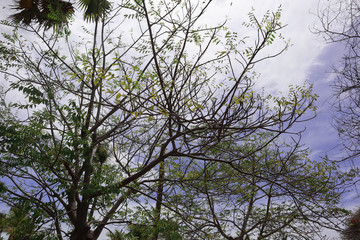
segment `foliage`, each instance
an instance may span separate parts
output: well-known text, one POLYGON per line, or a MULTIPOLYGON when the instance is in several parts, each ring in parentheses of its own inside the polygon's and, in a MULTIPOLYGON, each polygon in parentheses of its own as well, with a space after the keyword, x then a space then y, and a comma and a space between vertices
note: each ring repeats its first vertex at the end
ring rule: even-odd
POLYGON ((253 72, 255 64, 276 56, 287 48, 286 40, 282 50, 273 54, 263 53, 276 39, 282 41, 279 31, 283 28, 280 20, 281 10, 266 13, 262 19, 257 19, 253 13, 249 14, 250 21, 242 26, 244 32, 255 31, 255 39, 231 31, 222 24, 218 26, 208 26, 203 23, 212 1, 122 1, 109 7, 105 3, 89 10, 92 17, 79 37, 75 31, 47 31, 30 22, 26 28, 5 21, 6 26, 13 26, 13 34, 4 34, 0 44, 0 69, 9 86, 5 93, 21 95, 23 99, 16 102, 2 101, 0 106, 6 110, 0 120, 0 177, 5 187, 0 196, 0 201, 17 209, 24 203, 35 211, 23 216, 35 221, 38 233, 53 233, 57 239, 84 240, 98 239, 102 232, 117 226, 138 238, 144 232, 156 239, 166 238, 201 239, 233 239, 232 233, 237 240, 253 231, 261 237, 276 236, 312 236, 307 230, 294 230, 296 223, 311 222, 305 225, 319 228, 342 214, 342 209, 336 208, 338 197, 337 184, 346 181, 345 176, 337 175, 336 168, 331 162, 318 164, 307 159, 307 152, 300 150, 297 141, 288 146, 277 145, 276 141, 281 135, 295 138, 300 135, 290 133, 292 125, 314 117, 316 95, 312 93, 311 86, 291 86, 287 96, 274 96, 257 93, 253 85, 257 74, 253 72), (254 228, 234 233, 228 229, 246 224, 254 228), (262 198, 258 206, 248 207, 258 193, 262 198), (250 218, 240 218, 246 206, 252 214, 250 218), (284 224, 284 229, 269 224, 277 218, 271 216, 279 216, 277 223, 284 224), (255 168, 262 169, 261 175, 255 168), (304 194, 311 191, 311 197, 304 194), (264 199, 268 205, 261 205, 264 199))
POLYGON ((13 13, 10 17, 14 22, 23 24, 24 26, 29 25, 33 22, 35 22, 46 29, 48 29, 52 27, 57 28, 62 28, 71 18, 74 13, 74 7, 72 3, 60 0, 15 0, 15 5, 13 8, 21 11, 14 14, 13 13))
POLYGON ((179 240, 183 239, 179 232, 179 227, 176 222, 170 221, 172 220, 164 221, 162 220, 157 223, 157 226, 147 225, 129 225, 129 233, 127 234, 126 235, 128 239, 137 239, 150 240, 157 236, 158 239, 171 240, 179 240))
POLYGON ((167 196, 177 212, 181 212, 188 223, 194 225, 194 229, 201 229, 203 233, 192 231, 190 236, 185 239, 192 239, 200 235, 202 239, 315 239, 322 235, 319 226, 325 225, 329 228, 338 229, 337 222, 333 222, 334 218, 343 218, 348 213, 337 206, 340 200, 337 167, 335 163, 311 161, 308 157, 308 150, 300 148, 297 142, 290 144, 273 141, 264 148, 261 142, 266 142, 274 136, 270 134, 260 133, 252 136, 240 143, 226 142, 212 150, 218 161, 204 161, 201 165, 189 166, 189 160, 185 159, 179 162, 180 169, 169 170, 169 188, 178 194, 167 196), (184 181, 179 184, 171 179, 174 174, 177 180, 179 174, 184 181), (193 196, 191 203, 186 196, 193 196))
MULTIPOLYGON (((15 4, 13 6, 13 10, 19 10, 19 12, 11 15, 10 18, 13 22, 28 26, 34 23, 47 30, 51 28, 58 30, 66 29, 70 21, 74 16, 76 8, 72 2, 60 0, 14 0, 15 4)), ((106 0, 78 0, 78 5, 83 11, 84 20, 88 21, 97 22, 102 15, 107 13, 110 10, 111 6, 110 2, 106 0)))
POLYGON ((0 221, 0 226, 2 230, 8 234, 8 240, 30 240, 55 239, 54 235, 50 232, 43 231, 40 227, 44 224, 46 224, 43 219, 44 214, 41 209, 33 209, 30 202, 19 199, 19 201, 13 204, 13 206, 7 215, 4 215, 0 221))
POLYGON ((360 237, 360 210, 356 210, 358 211, 354 213, 353 214, 348 220, 346 228, 342 233, 343 240, 352 240, 359 239, 360 237))
POLYGON ((81 8, 85 11, 84 14, 84 19, 88 21, 97 21, 97 19, 109 10, 111 6, 110 2, 109 2, 106 0, 80 0, 79 3, 80 8, 81 8))

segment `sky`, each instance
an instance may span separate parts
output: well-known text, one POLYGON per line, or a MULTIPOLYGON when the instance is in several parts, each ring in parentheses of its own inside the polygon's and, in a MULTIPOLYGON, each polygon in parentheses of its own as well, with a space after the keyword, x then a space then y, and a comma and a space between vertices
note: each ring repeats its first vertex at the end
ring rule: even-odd
MULTIPOLYGON (((301 85, 306 81, 314 85, 314 92, 319 95, 317 117, 299 127, 308 129, 304 132, 303 139, 304 145, 312 148, 312 157, 319 159, 326 154, 333 155, 338 155, 340 147, 339 139, 336 131, 332 125, 332 116, 333 114, 330 103, 334 100, 331 85, 335 78, 332 67, 337 65, 343 50, 342 46, 326 44, 322 37, 312 33, 311 30, 319 24, 316 14, 319 7, 321 8, 322 4, 328 2, 324 0, 232 0, 214 0, 214 6, 208 10, 208 21, 213 22, 220 22, 228 18, 227 26, 233 31, 239 31, 244 20, 247 20, 246 16, 254 7, 256 16, 260 18, 267 10, 276 11, 281 4, 282 11, 282 22, 287 25, 282 31, 282 35, 291 42, 291 47, 281 55, 256 66, 255 70, 262 75, 255 81, 258 87, 263 87, 267 92, 276 94, 280 92, 286 92, 290 84, 297 85, 301 85)), ((354 200, 349 196, 348 199, 344 199, 344 205, 349 208, 353 209, 360 205, 359 200, 354 200)), ((1 12, 3 6, 7 6, 12 0, 1 0, 0 5, 0 18, 6 16, 1 12)))
MULTIPOLYGON (((259 19, 267 10, 276 11, 280 5, 282 10, 281 22, 287 26, 280 30, 285 39, 289 39, 291 45, 288 50, 279 56, 259 64, 255 68, 260 75, 256 82, 256 87, 262 87, 267 92, 275 95, 287 92, 289 85, 303 85, 305 81, 314 85, 314 91, 319 97, 317 104, 318 109, 316 118, 302 125, 308 130, 304 132, 303 140, 304 144, 312 148, 313 156, 318 157, 322 156, 326 153, 338 151, 339 141, 338 135, 332 124, 333 111, 330 104, 334 101, 333 94, 334 92, 331 86, 337 76, 333 72, 333 67, 338 65, 343 53, 343 47, 338 44, 326 44, 322 36, 313 33, 314 29, 319 25, 319 20, 316 14, 328 1, 324 0, 277 0, 269 1, 261 0, 233 1, 232 6, 229 7, 231 0, 226 1, 215 1, 215 7, 210 10, 214 12, 208 15, 217 16, 214 21, 218 20, 219 22, 227 16, 229 19, 227 25, 231 30, 236 31, 240 28, 243 21, 247 20, 245 15, 253 9, 255 10, 255 14, 259 19)), ((270 49, 274 49, 272 45, 270 49)))
MULTIPOLYGON (((255 70, 261 75, 256 81, 256 87, 265 89, 265 92, 276 95, 281 92, 286 93, 289 85, 301 85, 306 81, 313 84, 315 91, 320 97, 317 104, 319 108, 318 118, 308 123, 310 125, 315 127, 305 135, 307 145, 312 146, 314 152, 329 150, 333 148, 332 141, 336 146, 337 133, 331 129, 331 115, 328 103, 332 95, 332 90, 330 86, 335 76, 331 72, 331 66, 336 65, 338 60, 341 56, 341 51, 336 46, 326 45, 322 37, 311 33, 311 30, 318 22, 316 14, 318 8, 326 0, 274 0, 270 1, 264 0, 214 0, 214 3, 207 13, 209 24, 216 24, 228 19, 226 26, 232 31, 236 31, 241 33, 243 22, 248 20, 247 13, 254 9, 255 15, 260 19, 267 10, 276 11, 281 5, 282 13, 281 22, 287 26, 280 31, 285 38, 290 40, 291 47, 281 55, 262 63, 256 65, 255 70), (321 137, 327 132, 327 137, 321 141, 317 138, 321 137)), ((0 16, 6 17, 6 11, 1 11, 4 7, 8 9, 13 0, 1 0, 0 7, 0 16)), ((268 48, 276 52, 277 45, 268 48)), ((0 30, 8 30, 1 26, 0 30)))
MULTIPOLYGON (((331 86, 336 78, 333 68, 339 67, 339 61, 343 57, 344 47, 340 44, 327 44, 324 40, 322 36, 314 34, 315 28, 321 26, 317 16, 317 12, 330 2, 327 0, 291 0, 293 1, 281 0, 268 1, 260 0, 252 0, 250 1, 235 1, 228 14, 230 18, 229 24, 235 29, 243 16, 243 14, 238 14, 239 11, 243 12, 247 12, 254 8, 259 17, 268 10, 275 11, 281 4, 282 12, 282 16, 281 21, 288 26, 281 30, 286 39, 290 39, 291 47, 285 52, 279 56, 257 66, 257 70, 262 74, 256 82, 270 93, 285 92, 290 84, 297 85, 301 85, 306 81, 313 84, 315 93, 320 96, 316 104, 318 108, 316 118, 303 124, 297 125, 298 128, 307 128, 302 137, 302 141, 306 147, 310 147, 312 151, 312 158, 319 160, 326 155, 334 159, 339 159, 342 155, 341 148, 341 143, 337 132, 334 127, 333 119, 335 112, 332 105, 336 99, 334 97, 334 90, 331 86)), ((355 193, 349 193, 343 200, 343 205, 350 209, 357 209, 360 205, 360 199, 354 199, 355 193)), ((347 168, 352 164, 348 162, 343 162, 343 167, 347 168)), ((219 4, 225 6, 225 1, 219 4)))
MULTIPOLYGON (((262 74, 256 82, 270 93, 285 92, 290 84, 297 85, 302 85, 306 80, 313 85, 314 91, 319 97, 316 104, 318 108, 316 118, 301 125, 300 128, 307 128, 303 134, 302 141, 305 147, 310 147, 312 151, 311 157, 318 160, 327 155, 333 158, 338 158, 342 156, 340 139, 337 132, 333 126, 333 117, 335 113, 331 105, 335 100, 333 96, 334 91, 331 86, 337 76, 333 73, 333 68, 338 66, 344 50, 343 46, 339 44, 327 44, 322 37, 313 33, 314 28, 318 27, 320 23, 316 14, 323 6, 330 2, 323 0, 275 0, 271 1, 257 0, 249 0, 247 1, 235 1, 229 11, 224 9, 223 13, 227 13, 230 18, 229 24, 235 31, 242 20, 243 22, 243 14, 238 14, 249 12, 253 7, 259 17, 268 10, 275 11, 281 4, 282 14, 281 21, 288 26, 281 30, 286 39, 290 39, 291 47, 285 52, 277 57, 257 66, 256 70, 262 74)), ((351 192, 343 197, 343 206, 349 209, 356 210, 360 205, 360 199, 354 199, 356 192, 351 192)), ((327 236, 336 238, 339 234, 329 231, 327 236)), ((226 4, 230 1, 223 1, 217 5, 226 8, 226 4)), ((351 163, 345 162, 342 167, 349 167, 351 163)))
POLYGON ((287 26, 281 31, 286 39, 290 39, 291 47, 281 55, 267 61, 256 66, 256 70, 261 74, 256 83, 268 92, 276 94, 282 92, 286 93, 289 85, 301 85, 306 81, 313 84, 315 93, 320 96, 317 103, 318 109, 318 117, 306 124, 309 129, 304 136, 304 141, 316 152, 328 152, 339 144, 337 133, 332 126, 332 114, 331 104, 334 100, 333 95, 334 92, 331 86, 336 77, 333 71, 333 67, 338 65, 343 53, 343 47, 339 45, 326 44, 322 37, 313 33, 314 28, 319 25, 319 21, 316 15, 318 9, 324 1, 308 0, 301 0, 289 1, 283 0, 269 1, 253 0, 234 3, 230 11, 231 19, 230 24, 235 30, 237 24, 242 17, 235 12, 243 6, 245 12, 251 10, 251 6, 255 9, 259 16, 268 9, 275 10, 281 5, 282 11, 282 22, 287 26), (248 2, 248 5, 244 5, 243 2, 248 2))

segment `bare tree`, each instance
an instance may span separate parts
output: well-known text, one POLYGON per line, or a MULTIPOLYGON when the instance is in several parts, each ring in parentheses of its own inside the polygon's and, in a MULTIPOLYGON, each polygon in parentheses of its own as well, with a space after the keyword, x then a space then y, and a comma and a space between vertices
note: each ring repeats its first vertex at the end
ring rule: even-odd
MULTIPOLYGON (((321 26, 314 31, 319 34, 325 37, 326 41, 329 43, 337 44, 344 47, 345 51, 340 63, 340 67, 334 68, 337 76, 334 86, 336 99, 335 104, 336 115, 335 116, 335 125, 342 140, 346 155, 345 160, 351 160, 353 164, 353 168, 350 172, 358 182, 359 170, 357 162, 360 152, 359 144, 360 142, 360 130, 359 126, 360 108, 360 64, 360 2, 357 0, 350 0, 346 1, 328 1, 326 5, 320 7, 318 14, 320 20, 321 26)), ((343 232, 343 239, 359 239, 359 227, 358 220, 359 210, 349 219, 346 228, 343 232)))
POLYGON ((360 2, 356 0, 351 0, 347 1, 328 1, 326 5, 319 10, 318 15, 322 26, 316 29, 316 33, 321 34, 330 43, 336 43, 341 46, 345 46, 344 56, 341 60, 341 66, 335 69, 337 75, 337 79, 334 84, 335 93, 337 98, 335 105, 338 114, 335 117, 337 129, 344 142, 344 146, 348 153, 350 158, 356 158, 359 154, 360 129, 358 128, 360 107, 360 89, 359 72, 360 50, 359 46, 360 42, 360 2))

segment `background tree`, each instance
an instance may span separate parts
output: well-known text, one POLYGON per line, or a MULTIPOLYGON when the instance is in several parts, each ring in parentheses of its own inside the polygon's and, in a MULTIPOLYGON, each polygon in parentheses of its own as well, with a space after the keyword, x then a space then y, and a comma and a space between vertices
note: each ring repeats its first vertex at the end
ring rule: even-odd
POLYGON ((5 221, 6 214, 2 213, 0 213, 0 240, 3 240, 3 236, 2 236, 6 229, 5 226, 4 219, 5 221))
POLYGON ((322 34, 329 43, 336 43, 345 47, 344 57, 341 60, 341 66, 335 69, 337 75, 337 79, 334 84, 337 100, 335 106, 337 113, 335 119, 338 131, 344 142, 344 146, 350 158, 356 159, 359 154, 360 133, 358 128, 360 107, 359 103, 360 91, 359 71, 360 51, 359 45, 360 41, 359 33, 360 29, 360 2, 357 0, 351 0, 347 1, 328 1, 327 5, 323 6, 319 11, 318 15, 321 23, 321 27, 315 29, 316 33, 322 34))
POLYGON ((275 141, 263 148, 259 149, 263 142, 266 142, 274 136, 268 133, 258 133, 239 143, 229 141, 215 147, 212 151, 217 161, 205 161, 196 165, 189 159, 178 159, 166 166, 165 187, 168 191, 164 195, 164 205, 172 207, 182 217, 177 220, 181 223, 184 239, 310 239, 328 239, 323 234, 320 226, 324 226, 337 231, 341 230, 340 222, 348 212, 336 206, 340 200, 341 192, 338 188, 343 186, 338 181, 346 177, 336 171, 337 167, 334 163, 327 161, 316 162, 308 159, 308 150, 299 148, 298 142, 287 143, 275 141))
POLYGON ((353 214, 349 219, 347 223, 346 229, 342 232, 343 239, 346 240, 352 240, 359 239, 360 237, 360 210, 359 210, 353 214))
MULTIPOLYGON (((244 24, 244 31, 254 30, 255 36, 249 44, 248 36, 240 37, 223 26, 205 26, 205 13, 213 1, 125 1, 111 5, 108 11, 97 10, 94 21, 90 21, 80 34, 71 32, 71 27, 62 31, 44 31, 36 22, 30 21, 26 30, 7 21, 2 23, 13 28, 13 34, 4 34, 0 44, 0 69, 8 83, 7 93, 21 94, 25 100, 11 103, 6 101, 1 105, 6 111, 0 122, 0 175, 5 188, 0 197, 3 203, 16 207, 23 202, 40 211, 42 224, 37 225, 37 232, 51 232, 59 239, 84 240, 98 239, 101 233, 110 226, 137 227, 147 224, 155 239, 166 237, 162 228, 179 230, 181 236, 208 238, 211 234, 232 239, 216 219, 210 219, 209 229, 202 227, 204 219, 194 220, 195 213, 178 211, 176 201, 167 201, 180 195, 183 201, 192 204, 194 196, 176 191, 190 183, 192 188, 199 186, 209 188, 205 193, 210 196, 210 191, 220 191, 219 185, 208 186, 208 179, 216 176, 211 166, 220 166, 222 171, 241 170, 242 161, 253 158, 281 135, 286 134, 295 123, 313 117, 315 95, 306 87, 294 87, 287 96, 268 96, 254 91, 253 80, 257 75, 252 71, 255 64, 277 55, 287 48, 286 41, 283 50, 272 55, 262 52, 276 40, 281 29, 280 10, 273 13, 267 12, 261 20, 249 13, 250 21, 244 24), (274 134, 247 148, 246 156, 238 158, 236 164, 225 155, 214 154, 213 150, 230 142, 233 147, 261 134, 274 134), (186 175, 171 174, 171 181, 178 185, 176 189, 169 188, 166 177, 175 169, 184 170, 186 175), (193 171, 193 175, 183 168, 182 161, 193 171), (198 173, 200 169, 205 169, 206 178, 198 173)), ((238 198, 247 200, 255 184, 249 185, 246 180, 233 183, 245 189, 238 198)), ((215 212, 211 201, 205 199, 204 210, 208 213, 215 212)), ((249 179, 257 179, 253 172, 249 172, 249 179)), ((337 194, 327 200, 331 203, 337 199, 337 194)))
MULTIPOLYGON (((360 2, 357 0, 351 0, 347 1, 329 1, 320 8, 318 15, 320 20, 321 26, 315 29, 315 33, 323 35, 328 43, 334 43, 344 47, 344 54, 341 60, 339 68, 334 68, 337 78, 334 84, 335 94, 336 98, 335 107, 336 112, 335 117, 335 125, 342 140, 345 152, 344 160, 351 160, 353 164, 353 174, 357 174, 356 180, 358 181, 359 177, 359 168, 357 163, 360 152, 360 133, 359 128, 360 118, 360 80, 359 76, 360 70, 360 49, 359 45, 360 41, 360 2)), ((358 224, 354 224, 353 219, 350 219, 343 234, 343 239, 359 239, 356 234, 360 229, 358 224)), ((358 215, 358 211, 353 216, 354 219, 358 215)))
POLYGON ((46 231, 41 227, 48 223, 42 219, 43 214, 41 209, 32 208, 31 202, 25 201, 20 200, 19 202, 13 204, 8 214, 4 216, 1 220, 0 225, 3 230, 8 236, 7 240, 31 240, 50 239, 54 239, 54 233, 46 231))

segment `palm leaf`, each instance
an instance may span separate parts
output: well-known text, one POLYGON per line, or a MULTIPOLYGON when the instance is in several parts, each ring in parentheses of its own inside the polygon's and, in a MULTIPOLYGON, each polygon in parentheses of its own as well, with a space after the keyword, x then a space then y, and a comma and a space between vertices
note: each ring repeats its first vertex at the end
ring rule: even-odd
POLYGON ((38 19, 39 24, 43 26, 45 29, 49 29, 50 27, 61 28, 65 25, 67 25, 69 20, 73 16, 74 12, 74 8, 72 3, 59 0, 42 0, 41 3, 41 14, 38 19))
POLYGON ((11 15, 10 17, 11 21, 18 24, 29 25, 32 21, 36 21, 39 15, 40 15, 40 11, 38 7, 38 0, 34 1, 35 0, 16 0, 14 6, 13 4, 13 9, 18 10, 20 10, 20 12, 11 15))
POLYGON ((37 23, 46 30, 52 27, 57 28, 61 28, 65 25, 67 25, 69 20, 73 16, 74 12, 74 8, 72 3, 66 1, 58 0, 15 0, 15 4, 12 8, 20 11, 10 16, 11 21, 16 23, 21 24, 28 26, 33 22, 37 23))
POLYGON ((95 21, 99 18, 98 17, 103 15, 107 13, 111 6, 110 2, 107 0, 79 0, 78 3, 79 7, 83 10, 84 10, 84 19, 87 21, 95 21))

